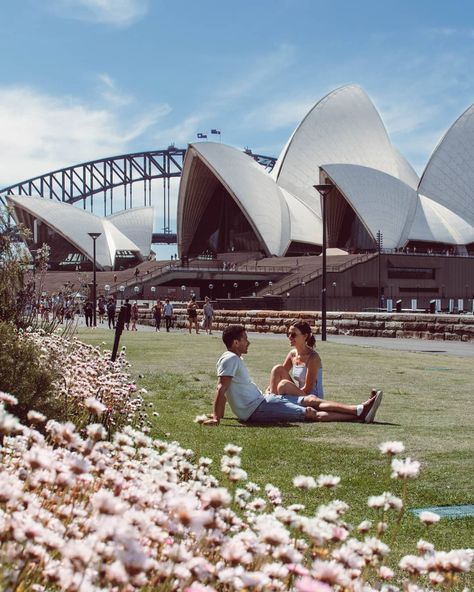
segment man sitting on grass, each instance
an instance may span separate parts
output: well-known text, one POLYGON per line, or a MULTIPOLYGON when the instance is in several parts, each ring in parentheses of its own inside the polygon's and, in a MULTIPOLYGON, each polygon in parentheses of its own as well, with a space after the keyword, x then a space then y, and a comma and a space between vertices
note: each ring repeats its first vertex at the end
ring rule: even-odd
POLYGON ((223 330, 222 338, 228 350, 217 361, 218 382, 216 387, 212 418, 204 422, 207 425, 218 425, 224 413, 227 400, 233 412, 241 421, 251 423, 267 423, 309 421, 346 421, 372 423, 382 398, 382 391, 373 390, 369 399, 358 405, 349 405, 320 399, 314 395, 307 395, 301 390, 301 396, 291 395, 263 394, 252 380, 241 356, 247 353, 250 343, 243 325, 229 325, 223 330))

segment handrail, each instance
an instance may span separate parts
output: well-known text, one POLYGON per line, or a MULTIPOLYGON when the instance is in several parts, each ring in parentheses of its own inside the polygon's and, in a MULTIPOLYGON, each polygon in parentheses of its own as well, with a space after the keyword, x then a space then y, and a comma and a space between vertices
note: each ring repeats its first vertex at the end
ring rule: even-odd
MULTIPOLYGON (((305 275, 301 276, 297 279, 291 279, 285 283, 281 279, 281 282, 273 284, 272 291, 276 290, 283 292, 299 285, 303 282, 311 281, 322 275, 322 268, 318 268, 318 269, 305 275)), ((326 270, 329 273, 338 273, 375 257, 378 253, 362 254, 354 259, 342 263, 338 265, 329 265, 326 270)))

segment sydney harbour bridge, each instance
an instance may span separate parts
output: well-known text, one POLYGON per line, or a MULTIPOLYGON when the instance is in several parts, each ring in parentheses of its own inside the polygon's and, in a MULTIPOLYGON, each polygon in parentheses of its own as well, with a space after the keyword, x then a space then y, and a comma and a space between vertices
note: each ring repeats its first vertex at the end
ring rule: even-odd
MULTIPOLYGON (((155 232, 151 241, 155 244, 173 244, 177 242, 176 230, 171 228, 171 179, 181 177, 186 150, 169 145, 166 149, 126 154, 90 161, 56 170, 0 189, 0 202, 6 207, 5 195, 34 196, 52 199, 72 204, 82 202, 82 207, 96 214, 106 216, 121 210, 139 206, 155 206, 157 210, 161 207, 162 232, 155 232)), ((269 172, 277 160, 273 157, 255 154, 249 149, 244 150, 269 172)))

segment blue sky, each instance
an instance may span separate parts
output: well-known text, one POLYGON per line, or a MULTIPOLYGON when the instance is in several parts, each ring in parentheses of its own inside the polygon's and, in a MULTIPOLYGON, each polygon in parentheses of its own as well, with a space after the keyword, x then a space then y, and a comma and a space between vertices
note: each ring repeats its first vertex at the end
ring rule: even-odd
POLYGON ((382 116, 393 142, 420 174, 435 146, 452 122, 474 101, 474 4, 471 0, 444 2, 433 0, 324 1, 316 0, 183 0, 176 2, 157 0, 23 0, 1 3, 2 33, 0 37, 0 186, 5 185, 64 166, 125 152, 163 148, 172 143, 182 148, 196 139, 196 134, 218 127, 225 143, 276 157, 296 125, 316 101, 334 88, 349 83, 359 83, 371 97, 382 116))

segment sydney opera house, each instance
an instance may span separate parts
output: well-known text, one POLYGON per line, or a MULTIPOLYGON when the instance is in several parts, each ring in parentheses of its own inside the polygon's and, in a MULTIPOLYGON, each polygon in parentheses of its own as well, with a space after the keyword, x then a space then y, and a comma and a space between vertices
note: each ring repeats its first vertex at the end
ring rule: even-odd
MULTIPOLYGON (((189 144, 183 163, 178 197, 177 230, 178 252, 183 261, 205 253, 215 256, 236 251, 252 253, 259 257, 285 257, 320 254, 323 246, 323 223, 320 197, 314 186, 321 183, 332 186, 326 201, 327 245, 351 254, 374 251, 382 245, 385 253, 405 252, 464 256, 474 252, 474 105, 468 108, 451 126, 435 149, 420 178, 405 158, 392 144, 379 113, 363 89, 354 84, 335 90, 316 103, 294 131, 270 172, 258 163, 251 153, 219 143, 203 142, 189 144)), ((152 207, 131 208, 102 218, 68 203, 26 195, 8 194, 7 201, 16 220, 29 228, 33 237, 30 246, 47 242, 51 248, 51 265, 53 269, 91 268, 94 244, 87 233, 98 232, 96 265, 100 270, 125 269, 149 258, 151 248, 154 216, 152 207)), ((462 280, 462 289, 468 292, 474 287, 470 277, 462 280)))
POLYGON ((392 144, 380 116, 370 99, 360 87, 351 84, 331 92, 314 106, 292 134, 269 174, 250 155, 229 146, 205 142, 191 144, 187 152, 180 186, 178 206, 178 237, 180 253, 192 257, 207 249, 214 252, 239 251, 260 251, 266 256, 285 256, 320 252, 322 243, 322 218, 320 198, 314 188, 315 184, 324 183, 333 186, 327 202, 327 246, 354 252, 376 249, 379 232, 385 249, 465 254, 474 249, 474 106, 470 107, 450 128, 433 153, 420 179, 407 161, 392 144))
POLYGON ((31 231, 31 244, 36 245, 48 244, 50 248, 50 265, 52 269, 70 269, 75 267, 86 270, 91 268, 94 254, 93 250, 94 244, 88 233, 95 233, 99 235, 96 241, 96 265, 98 270, 110 270, 130 267, 146 259, 150 255, 154 215, 152 207, 133 208, 103 218, 69 204, 38 197, 22 196, 7 196, 7 203, 11 207, 17 222, 21 223, 31 231))

